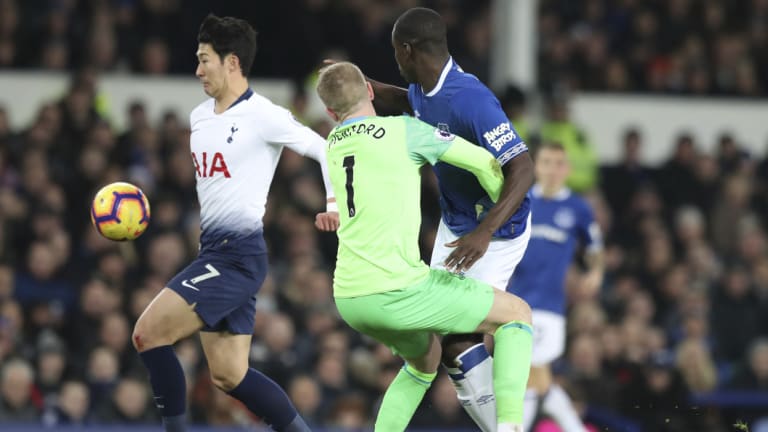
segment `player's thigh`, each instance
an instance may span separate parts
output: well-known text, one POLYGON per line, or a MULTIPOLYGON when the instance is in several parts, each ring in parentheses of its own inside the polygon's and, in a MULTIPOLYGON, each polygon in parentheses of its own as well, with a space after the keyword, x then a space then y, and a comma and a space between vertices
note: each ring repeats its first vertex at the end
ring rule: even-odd
POLYGON ((196 304, 195 311, 204 324, 203 331, 227 331, 237 334, 253 334, 253 315, 255 311, 255 297, 262 284, 267 272, 267 259, 265 254, 240 256, 234 253, 210 252, 199 256, 168 283, 168 287, 176 292, 189 304, 196 304))
POLYGON ((495 288, 483 282, 461 276, 442 270, 430 269, 428 275, 417 284, 397 290, 351 298, 336 298, 336 305, 342 317, 351 326, 362 333, 383 332, 399 333, 412 332, 424 332, 441 334, 458 333, 472 333, 487 315, 493 302, 495 288))
POLYGON ((394 310, 388 312, 392 314, 398 314, 397 320, 417 329, 443 334, 472 333, 478 325, 486 316, 492 305, 494 296, 494 288, 484 282, 452 273, 444 270, 431 269, 428 279, 417 287, 407 302, 403 302, 402 315, 394 310))
POLYGON ((532 313, 533 339, 533 345, 531 362, 533 366, 544 366, 548 365, 563 355, 565 349, 566 335, 566 325, 565 318, 561 315, 546 310, 534 309, 532 313))
POLYGON ((441 345, 439 337, 433 333, 428 333, 427 346, 423 354, 416 356, 403 356, 404 360, 417 370, 421 372, 429 374, 437 372, 440 363, 441 353, 441 345))
POLYGON ((482 333, 493 334, 501 326, 509 323, 513 321, 518 321, 531 324, 531 310, 528 304, 518 296, 499 290, 494 290, 493 304, 481 324, 477 327, 476 331, 482 333))
POLYGON ((173 344, 177 341, 190 335, 202 328, 203 323, 194 310, 195 304, 191 305, 177 293, 166 287, 161 290, 143 312, 135 324, 133 338, 134 345, 138 351, 142 352, 160 346, 173 344))
POLYGON ((213 382, 218 387, 227 391, 234 389, 242 380, 247 372, 249 365, 249 354, 252 336, 248 334, 234 334, 227 332, 214 332, 202 331, 200 335, 201 344, 207 361, 213 382))
POLYGON ((421 358, 425 356, 429 353, 431 340, 431 333, 424 331, 378 331, 371 329, 364 333, 387 346, 392 352, 392 353, 401 357, 407 361, 421 358))

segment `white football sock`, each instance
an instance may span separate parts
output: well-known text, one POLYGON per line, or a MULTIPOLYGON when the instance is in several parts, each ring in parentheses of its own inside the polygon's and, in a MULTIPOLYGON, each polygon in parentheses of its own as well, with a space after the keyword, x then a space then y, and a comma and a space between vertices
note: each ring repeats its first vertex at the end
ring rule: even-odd
POLYGON ((459 368, 446 368, 457 392, 458 398, 463 408, 483 432, 497 432, 496 402, 493 385, 493 360, 482 343, 474 346, 465 351, 456 358, 459 368))
POLYGON ((525 431, 530 431, 537 416, 538 407, 539 401, 539 397, 538 392, 534 389, 528 388, 525 393, 525 397, 523 405, 523 426, 525 431))
POLYGON ((564 432, 587 432, 569 397, 563 389, 558 384, 552 384, 543 399, 542 404, 542 411, 547 414, 555 420, 564 432))
POLYGON ((524 432, 523 426, 521 425, 509 423, 500 423, 497 428, 497 432, 524 432))

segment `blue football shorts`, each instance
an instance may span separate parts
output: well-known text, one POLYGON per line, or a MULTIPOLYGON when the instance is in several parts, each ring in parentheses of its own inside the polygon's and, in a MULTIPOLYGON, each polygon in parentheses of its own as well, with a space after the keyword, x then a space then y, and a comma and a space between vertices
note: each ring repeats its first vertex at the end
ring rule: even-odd
MULTIPOLYGON (((267 273, 268 258, 265 247, 258 254, 243 254, 243 248, 237 248, 238 241, 234 240, 224 247, 212 248, 203 248, 199 256, 173 278, 166 286, 180 295, 190 305, 195 304, 195 311, 204 323, 203 331, 218 332, 227 331, 234 334, 252 334, 255 320, 256 304, 256 296, 264 281, 267 273)), ((263 237, 258 240, 263 246, 263 237)))

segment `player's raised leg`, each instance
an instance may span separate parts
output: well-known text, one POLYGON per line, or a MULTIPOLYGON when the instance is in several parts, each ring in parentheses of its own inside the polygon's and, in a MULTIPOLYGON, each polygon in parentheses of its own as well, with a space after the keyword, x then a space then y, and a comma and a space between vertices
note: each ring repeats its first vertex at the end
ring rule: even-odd
POLYGON ((194 304, 190 305, 179 294, 168 288, 164 288, 149 305, 139 318, 135 326, 132 341, 148 371, 156 405, 160 410, 166 432, 180 432, 185 430, 186 390, 186 383, 183 370, 172 347, 175 342, 196 332, 204 325, 194 310, 194 304))
MULTIPOLYGON (((462 406, 483 432, 492 432, 496 430, 497 414, 493 380, 494 360, 487 351, 482 334, 452 334, 444 337, 442 343, 442 362, 448 372, 462 406)), ((530 218, 526 230, 515 239, 491 242, 485 255, 468 270, 465 275, 497 287, 506 287, 510 276, 523 257, 530 238, 530 218)), ((445 246, 459 238, 441 221, 438 230, 430 266, 434 268, 445 269, 444 262, 453 249, 445 246)))
POLYGON ((409 335, 405 334, 401 335, 402 340, 410 337, 423 338, 426 342, 426 353, 419 355, 402 353, 405 361, 404 365, 386 391, 375 424, 375 431, 390 432, 405 430, 427 390, 435 379, 440 360, 440 342, 437 336, 433 334, 419 333, 409 335))
POLYGON ((497 405, 497 432, 522 432, 523 404, 526 386, 529 375, 532 346, 531 310, 526 302, 514 295, 494 289, 493 304, 485 320, 478 326, 477 331, 493 335, 494 341, 494 356, 493 379, 497 405))
POLYGON ((248 361, 251 342, 251 334, 235 334, 227 332, 212 332, 202 331, 200 335, 201 341, 209 367, 213 384, 218 388, 244 403, 249 410, 261 418, 276 431, 297 432, 309 431, 308 427, 300 416, 284 391, 275 382, 265 375, 249 366, 248 361))

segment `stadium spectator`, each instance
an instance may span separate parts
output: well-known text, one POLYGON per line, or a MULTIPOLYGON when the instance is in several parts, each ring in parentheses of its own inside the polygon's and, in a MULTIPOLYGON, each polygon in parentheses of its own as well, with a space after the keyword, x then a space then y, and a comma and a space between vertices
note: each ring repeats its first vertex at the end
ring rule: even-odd
POLYGON ((103 347, 97 347, 91 351, 88 360, 87 370, 85 372, 86 382, 89 387, 89 391, 91 395, 91 411, 95 413, 103 410, 105 406, 110 400, 110 396, 119 379, 119 366, 118 359, 115 353, 107 348, 103 347))
POLYGON ((304 418, 308 425, 312 426, 322 424, 321 419, 318 418, 321 401, 321 392, 319 384, 314 378, 308 375, 298 375, 291 380, 287 387, 289 396, 294 403, 299 414, 304 418))
POLYGON ((112 424, 147 424, 156 420, 156 412, 152 409, 150 401, 151 400, 149 388, 145 381, 129 377, 119 379, 111 395, 110 401, 105 404, 97 414, 99 423, 112 424))
POLYGON ((714 390, 717 385, 717 373, 714 362, 705 345, 699 341, 693 340, 688 340, 681 343, 677 348, 676 361, 676 367, 680 372, 686 384, 691 391, 698 393, 706 393, 714 390))
POLYGON ((36 371, 36 386, 43 401, 43 407, 48 408, 54 405, 67 369, 67 362, 65 348, 60 340, 49 333, 39 339, 37 354, 36 371))
POLYGON ((50 427, 64 426, 87 425, 90 421, 89 411, 90 401, 90 394, 87 385, 81 381, 68 381, 63 383, 57 397, 57 402, 55 406, 49 408, 43 416, 43 424, 50 427))
POLYGON ((25 422, 36 422, 39 417, 39 406, 36 406, 32 398, 33 387, 34 383, 34 371, 31 365, 26 361, 19 359, 13 359, 5 362, 0 373, 0 420, 4 422, 12 422, 16 423, 25 422))
POLYGON ((442 430, 459 429, 473 429, 474 423, 466 416, 462 414, 463 411, 456 397, 450 380, 447 376, 441 375, 433 382, 432 387, 414 416, 413 426, 425 428, 437 428, 442 430))
POLYGON ((627 130, 623 136, 623 151, 621 160, 617 164, 603 167, 600 174, 601 178, 600 186, 614 214, 620 217, 629 206, 629 201, 635 194, 640 187, 650 183, 652 178, 652 170, 641 162, 643 138, 639 130, 633 128, 627 130))
POLYGON ((728 386, 732 388, 744 390, 749 389, 759 389, 764 390, 768 389, 768 339, 761 338, 754 341, 749 349, 747 360, 734 375, 728 386))
POLYGON ((597 185, 599 172, 598 162, 594 147, 583 130, 570 119, 567 102, 562 95, 550 101, 548 108, 548 119, 541 127, 541 140, 548 142, 560 143, 564 148, 571 166, 571 170, 566 183, 569 188, 577 192, 582 193, 592 190, 597 185))
POLYGON ((365 430, 369 427, 369 423, 370 413, 364 402, 359 398, 351 394, 338 398, 330 409, 327 422, 329 431, 361 432, 365 430))
POLYGON ((266 323, 261 340, 255 343, 252 349, 250 358, 254 366, 267 375, 282 387, 286 389, 291 376, 298 367, 300 359, 295 349, 295 326, 292 320, 284 314, 277 313, 272 315, 266 323))

